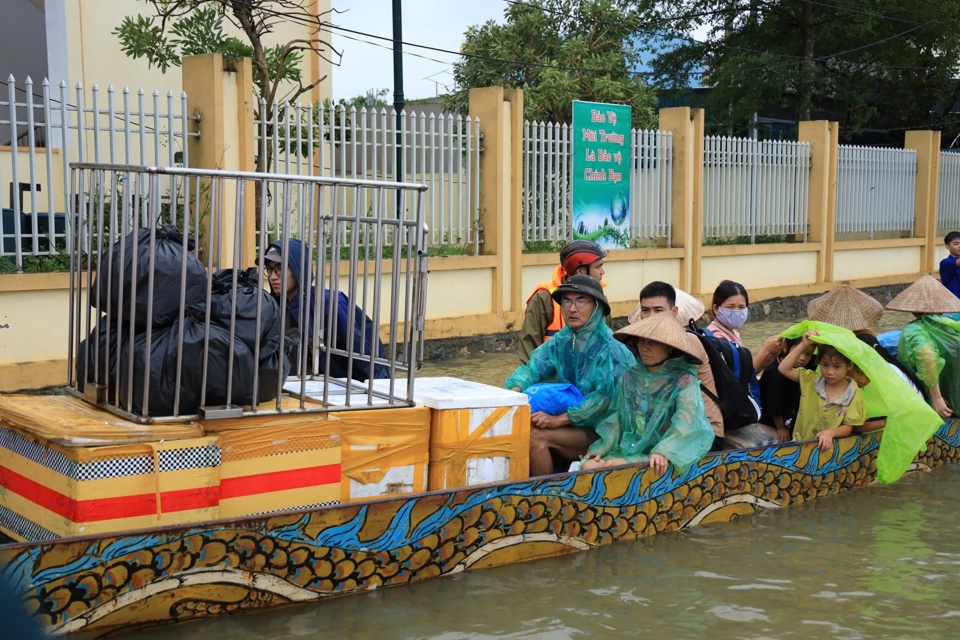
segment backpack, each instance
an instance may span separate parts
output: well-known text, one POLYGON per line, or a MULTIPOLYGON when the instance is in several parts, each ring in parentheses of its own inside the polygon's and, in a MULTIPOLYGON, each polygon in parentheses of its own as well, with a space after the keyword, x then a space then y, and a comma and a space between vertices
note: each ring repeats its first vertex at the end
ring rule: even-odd
POLYGON ((755 423, 759 420, 759 410, 749 391, 752 380, 755 376, 750 351, 724 339, 713 337, 708 330, 699 331, 688 328, 686 329, 698 338, 707 355, 717 391, 716 396, 701 384, 701 391, 716 403, 720 409, 725 430, 732 430, 755 423))

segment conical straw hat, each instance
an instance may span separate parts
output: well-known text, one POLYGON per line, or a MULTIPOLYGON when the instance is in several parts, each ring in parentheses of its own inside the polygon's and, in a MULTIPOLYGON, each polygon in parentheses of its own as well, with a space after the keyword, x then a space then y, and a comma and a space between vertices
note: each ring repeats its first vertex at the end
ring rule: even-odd
POLYGON ((700 358, 691 353, 687 336, 678 319, 671 313, 664 312, 656 314, 632 324, 615 332, 615 337, 622 342, 629 342, 636 338, 644 338, 665 344, 682 353, 688 361, 698 364, 702 364, 700 358))
POLYGON ((886 309, 906 312, 936 314, 960 312, 960 300, 938 281, 929 275, 925 275, 919 280, 907 288, 886 305, 886 309))
MULTIPOLYGON (((677 312, 677 317, 685 327, 691 320, 696 321, 702 317, 706 309, 704 304, 691 295, 679 289, 675 288, 677 312)), ((641 318, 641 300, 627 316, 628 322, 631 324, 638 322, 641 318)))
POLYGON ((807 310, 810 319, 835 325, 854 331, 866 330, 878 323, 883 313, 883 308, 882 304, 867 294, 844 283, 842 286, 809 302, 807 310))

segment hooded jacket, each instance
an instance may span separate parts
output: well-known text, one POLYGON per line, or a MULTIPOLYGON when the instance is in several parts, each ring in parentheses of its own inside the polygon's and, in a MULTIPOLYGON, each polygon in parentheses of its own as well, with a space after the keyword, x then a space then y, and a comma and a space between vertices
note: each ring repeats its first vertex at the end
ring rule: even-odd
MULTIPOLYGON (((285 333, 288 353, 295 372, 299 371, 298 363, 299 341, 306 338, 309 346, 308 353, 313 353, 313 311, 316 305, 316 291, 312 283, 311 259, 304 260, 302 266, 303 250, 301 240, 289 239, 288 266, 298 286, 298 291, 286 304, 285 333), (301 317, 301 305, 306 297, 303 284, 306 280, 311 284, 305 319, 301 317), (306 325, 301 331, 301 321, 306 325)), ((368 381, 370 364, 368 359, 375 341, 377 357, 385 358, 385 351, 377 333, 378 329, 370 318, 359 307, 352 305, 343 292, 337 292, 336 335, 333 340, 335 348, 348 351, 351 332, 353 336, 353 361, 352 378, 359 381, 368 381)), ((321 347, 319 359, 321 372, 333 377, 346 378, 348 357, 334 353, 330 353, 330 370, 325 372, 326 353, 321 347)), ((374 378, 389 378, 389 368, 379 364, 374 367, 374 378)), ((331 292, 325 289, 323 313, 326 320, 330 308, 331 292)), ((275 248, 283 255, 283 241, 274 241, 269 248, 275 248)), ((320 338, 324 340, 326 327, 321 327, 320 338)), ((280 295, 272 294, 282 306, 283 301, 280 295)))
POLYGON ((604 323, 603 307, 598 305, 585 325, 575 333, 567 324, 550 340, 535 349, 530 355, 529 361, 517 369, 506 381, 506 388, 518 387, 522 391, 535 383, 554 381, 575 385, 585 397, 577 407, 568 410, 568 415, 573 425, 593 427, 607 412, 614 389, 624 371, 635 363, 635 359, 626 346, 614 338, 612 330, 604 323))

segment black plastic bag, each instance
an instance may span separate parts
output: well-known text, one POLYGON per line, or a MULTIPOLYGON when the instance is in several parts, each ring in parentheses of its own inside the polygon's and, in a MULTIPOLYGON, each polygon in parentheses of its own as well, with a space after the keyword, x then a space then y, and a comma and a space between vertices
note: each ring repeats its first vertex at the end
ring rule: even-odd
POLYGON ((115 321, 111 323, 109 334, 107 330, 107 322, 102 318, 100 324, 92 329, 88 338, 80 342, 75 364, 76 384, 78 391, 83 392, 87 381, 94 382, 107 386, 110 393, 109 397, 113 398, 116 394, 116 375, 120 349, 129 349, 127 327, 115 321), (87 350, 90 344, 89 359, 89 365, 87 361, 87 350))
MULTIPOLYGON (((262 287, 258 271, 254 268, 237 272, 236 310, 234 331, 235 337, 243 341, 252 353, 255 349, 256 341, 259 334, 260 346, 259 355, 261 363, 275 354, 279 347, 281 338, 280 311, 276 300, 262 287), (257 311, 258 297, 260 301, 260 319, 259 332, 257 326, 257 311)), ((211 322, 216 322, 229 330, 231 319, 231 306, 233 298, 233 269, 224 269, 213 275, 211 286, 211 322)))
MULTIPOLYGON (((139 229, 128 234, 123 241, 123 260, 121 265, 121 242, 117 242, 108 253, 102 257, 94 291, 99 291, 100 307, 95 296, 91 296, 90 304, 113 316, 129 320, 134 258, 136 257, 136 283, 135 320, 138 327, 145 327, 148 319, 150 248, 150 229, 139 229), (122 310, 120 306, 121 282, 123 294, 122 310), (109 309, 107 308, 108 292, 110 296, 109 309), (109 286, 107 275, 108 271, 111 275, 109 286), (135 233, 137 245, 134 253, 135 233)), ((154 268, 154 289, 152 315, 153 330, 166 327, 179 317, 182 271, 184 267, 183 236, 175 225, 166 225, 156 230, 154 268)), ((190 252, 194 247, 193 241, 188 241, 186 260, 185 309, 203 310, 206 298, 206 270, 198 258, 190 252)))
MULTIPOLYGON (((252 352, 241 339, 234 338, 233 350, 232 386, 228 399, 228 367, 230 360, 230 330, 211 321, 208 347, 204 350, 204 320, 193 313, 184 317, 180 393, 178 415, 195 414, 200 407, 204 360, 204 353, 208 356, 205 406, 211 407, 230 405, 251 406, 253 398, 253 378, 256 365, 252 352)), ((151 335, 148 414, 154 416, 174 416, 177 363, 177 348, 180 324, 178 319, 168 327, 155 332, 151 335)), ((134 370, 132 385, 133 402, 128 410, 135 414, 142 414, 145 371, 145 332, 137 335, 135 339, 134 370)), ((120 404, 126 404, 128 388, 127 377, 122 375, 120 404)), ((121 362, 125 353, 121 352, 121 362)))
POLYGON ((278 344, 273 353, 266 358, 261 358, 258 376, 258 403, 266 402, 277 399, 278 377, 285 381, 290 372, 291 364, 283 349, 278 344))

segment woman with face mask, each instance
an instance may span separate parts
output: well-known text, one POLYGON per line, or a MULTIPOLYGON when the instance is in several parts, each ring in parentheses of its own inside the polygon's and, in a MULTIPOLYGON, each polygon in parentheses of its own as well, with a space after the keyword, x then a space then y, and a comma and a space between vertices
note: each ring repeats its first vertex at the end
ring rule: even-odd
MULTIPOLYGON (((716 288, 712 302, 712 310, 715 320, 707 327, 707 331, 715 337, 725 339, 743 347, 738 330, 747 320, 749 312, 749 297, 743 285, 726 279, 716 288)), ((775 359, 780 349, 780 338, 773 336, 765 341, 753 358, 754 370, 761 371, 775 359)))

